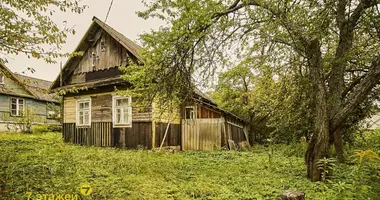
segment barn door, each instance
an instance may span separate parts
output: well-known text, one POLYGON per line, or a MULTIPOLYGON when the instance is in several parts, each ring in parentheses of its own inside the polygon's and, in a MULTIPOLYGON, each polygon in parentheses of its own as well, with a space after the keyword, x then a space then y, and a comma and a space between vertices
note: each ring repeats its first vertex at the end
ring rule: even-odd
POLYGON ((196 119, 182 119, 182 125, 181 129, 182 135, 182 149, 185 150, 198 150, 199 146, 199 133, 196 119))

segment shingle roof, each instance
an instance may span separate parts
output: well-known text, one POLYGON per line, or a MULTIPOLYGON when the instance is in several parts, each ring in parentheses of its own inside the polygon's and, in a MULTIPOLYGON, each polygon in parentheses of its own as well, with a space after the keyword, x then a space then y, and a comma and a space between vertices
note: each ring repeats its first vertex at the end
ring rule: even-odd
POLYGON ((34 95, 37 100, 40 100, 52 102, 58 102, 59 97, 57 95, 53 94, 49 94, 49 87, 51 86, 52 82, 45 80, 40 79, 19 74, 13 73, 18 79, 21 83, 25 85, 30 92, 34 95))

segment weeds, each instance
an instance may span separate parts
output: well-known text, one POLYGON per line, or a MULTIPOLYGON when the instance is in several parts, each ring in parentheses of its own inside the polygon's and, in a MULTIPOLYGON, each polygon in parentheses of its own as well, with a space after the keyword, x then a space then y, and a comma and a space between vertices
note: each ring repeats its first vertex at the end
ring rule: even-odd
POLYGON ((60 134, 49 133, 32 135, 0 133, 0 199, 26 199, 28 192, 43 194, 79 194, 79 187, 87 182, 94 189, 90 197, 81 196, 82 199, 191 199, 195 198, 204 199, 276 199, 285 190, 290 189, 304 191, 308 199, 341 199, 345 197, 356 199, 376 199, 376 194, 380 194, 378 181, 371 179, 368 170, 360 174, 352 173, 354 166, 338 165, 334 173, 334 177, 325 184, 320 182, 310 182, 306 177, 306 169, 302 157, 284 155, 283 147, 275 146, 269 160, 268 153, 269 147, 258 146, 253 148, 251 152, 234 152, 224 151, 202 152, 190 151, 171 153, 159 153, 147 150, 123 150, 115 148, 105 148, 78 146, 62 142, 60 134))

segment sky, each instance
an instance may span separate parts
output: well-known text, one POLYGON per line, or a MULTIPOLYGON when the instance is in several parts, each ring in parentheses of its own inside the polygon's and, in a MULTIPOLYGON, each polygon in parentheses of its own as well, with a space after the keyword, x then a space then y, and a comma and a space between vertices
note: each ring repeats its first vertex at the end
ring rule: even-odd
MULTIPOLYGON (((136 12, 144 10, 144 6, 141 0, 114 0, 113 5, 107 20, 107 24, 108 24, 115 29, 130 39, 139 43, 138 38, 141 33, 148 32, 152 29, 156 29, 163 23, 157 19, 151 19, 145 20, 137 16, 136 12)), ((63 21, 67 21, 67 27, 74 27, 76 34, 74 35, 69 34, 66 42, 63 46, 62 52, 73 52, 81 39, 91 24, 93 16, 95 16, 104 21, 111 2, 111 0, 82 0, 81 3, 90 6, 81 14, 75 14, 68 12, 55 14, 52 19, 59 26, 61 23, 63 28, 63 21)), ((19 73, 23 72, 27 75, 33 77, 53 81, 59 73, 60 66, 59 62, 55 64, 49 64, 41 59, 28 59, 26 55, 9 55, 7 66, 11 71, 19 73), (32 68, 36 71, 33 73, 27 70, 28 66, 32 68)), ((63 64, 66 62, 67 58, 62 59, 63 64)))

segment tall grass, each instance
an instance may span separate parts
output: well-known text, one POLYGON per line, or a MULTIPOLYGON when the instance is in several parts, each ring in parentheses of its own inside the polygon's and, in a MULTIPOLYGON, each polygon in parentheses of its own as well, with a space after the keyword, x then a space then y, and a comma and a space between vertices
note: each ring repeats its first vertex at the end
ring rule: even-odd
MULTIPOLYGON (((268 157, 268 148, 262 147, 256 147, 250 152, 232 152, 226 151, 204 152, 189 151, 174 153, 161 153, 144 150, 124 150, 113 148, 104 148, 80 146, 63 143, 60 134, 52 133, 29 135, 0 133, 0 199, 27 199, 27 191, 36 194, 79 194, 79 187, 87 182, 92 186, 93 192, 89 197, 81 196, 85 199, 234 199, 276 199, 284 190, 291 189, 304 191, 309 199, 339 199, 333 186, 320 183, 312 183, 305 176, 306 170, 302 157, 284 155, 284 151, 274 150, 270 161, 268 157)), ((376 193, 380 193, 380 188, 370 191, 365 194, 367 198, 374 198, 376 193)), ((339 181, 346 181, 344 177, 339 177, 339 181)), ((368 181, 369 186, 372 181, 368 181)))

